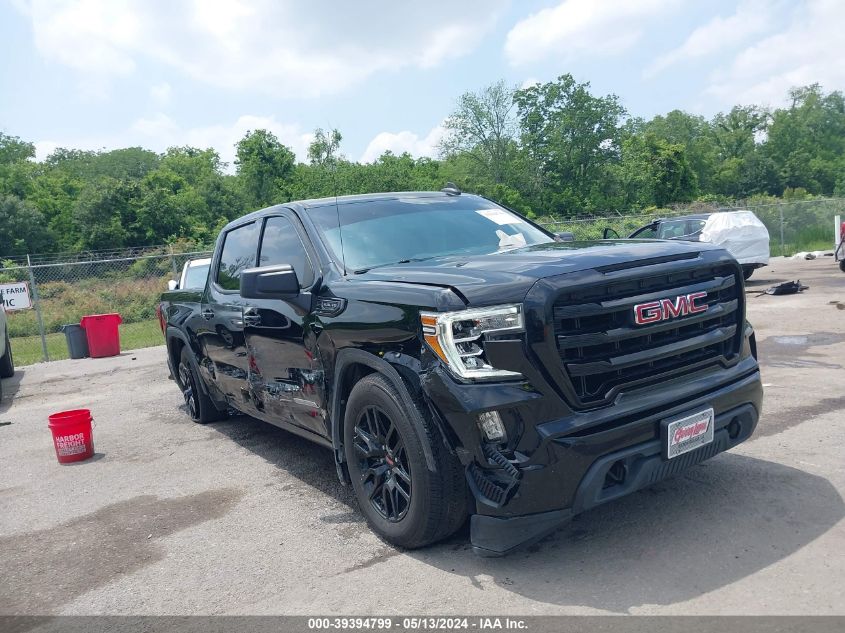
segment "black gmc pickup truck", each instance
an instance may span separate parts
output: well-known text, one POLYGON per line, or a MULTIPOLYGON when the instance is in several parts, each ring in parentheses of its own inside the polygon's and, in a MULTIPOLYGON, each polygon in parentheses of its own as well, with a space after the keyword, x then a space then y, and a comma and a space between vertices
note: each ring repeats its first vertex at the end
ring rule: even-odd
POLYGON ((205 289, 165 293, 160 308, 171 374, 182 389, 190 416, 201 424, 217 420, 233 409, 313 440, 333 450, 339 479, 351 485, 371 528, 390 543, 409 548, 427 545, 454 533, 471 514, 471 544, 482 555, 499 555, 542 537, 577 513, 615 499, 684 470, 749 438, 761 412, 762 391, 753 330, 746 321, 742 269, 727 252, 705 244, 654 240, 568 242, 488 199, 447 188, 442 192, 376 194, 285 203, 250 214, 228 224, 218 238, 205 289))

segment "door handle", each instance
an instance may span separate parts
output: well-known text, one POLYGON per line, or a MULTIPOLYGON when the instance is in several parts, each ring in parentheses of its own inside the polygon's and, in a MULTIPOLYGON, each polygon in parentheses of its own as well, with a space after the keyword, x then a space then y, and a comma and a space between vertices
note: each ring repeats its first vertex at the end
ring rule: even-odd
POLYGON ((204 319, 209 320, 213 318, 214 317, 214 313, 212 310, 208 309, 203 309, 205 310, 202 310, 201 314, 204 319))

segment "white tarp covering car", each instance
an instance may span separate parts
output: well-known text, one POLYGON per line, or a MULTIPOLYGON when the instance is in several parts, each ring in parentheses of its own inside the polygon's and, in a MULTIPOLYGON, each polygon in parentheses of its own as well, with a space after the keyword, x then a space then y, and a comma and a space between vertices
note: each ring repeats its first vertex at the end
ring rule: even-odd
POLYGON ((706 220, 700 234, 700 241, 719 245, 723 247, 735 257, 741 265, 757 267, 767 265, 769 260, 769 234, 767 228, 751 211, 741 210, 736 211, 713 213, 706 220))

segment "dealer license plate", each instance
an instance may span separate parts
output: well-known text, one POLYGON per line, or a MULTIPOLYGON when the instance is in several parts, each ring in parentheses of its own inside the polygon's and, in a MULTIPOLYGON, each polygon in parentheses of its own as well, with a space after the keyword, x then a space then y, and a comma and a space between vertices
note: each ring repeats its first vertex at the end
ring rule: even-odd
POLYGON ((665 449, 664 458, 670 459, 701 447, 712 442, 714 438, 714 410, 710 408, 677 419, 665 422, 664 443, 665 449))

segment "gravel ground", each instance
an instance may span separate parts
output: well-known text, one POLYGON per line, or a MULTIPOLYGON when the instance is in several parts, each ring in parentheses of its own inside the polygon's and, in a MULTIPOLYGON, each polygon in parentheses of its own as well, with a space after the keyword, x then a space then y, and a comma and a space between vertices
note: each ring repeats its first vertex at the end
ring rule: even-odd
POLYGON ((446 542, 419 552, 399 552, 368 531, 349 491, 337 482, 330 452, 266 424, 242 416, 205 427, 189 422, 176 386, 167 379, 163 347, 140 350, 111 359, 64 361, 21 368, 15 378, 4 381, 5 398, 0 406, 0 614, 300 614, 503 613, 524 615, 622 613, 655 614, 845 614, 845 507, 842 496, 845 485, 845 371, 845 276, 829 260, 777 261, 751 278, 749 294, 774 282, 799 278, 811 288, 801 296, 749 296, 749 317, 757 329, 766 394, 764 415, 753 440, 680 476, 583 515, 536 546, 503 559, 479 559, 471 553, 466 530, 446 542), (79 407, 90 408, 95 416, 96 458, 77 465, 57 465, 46 423, 49 413, 79 407))

